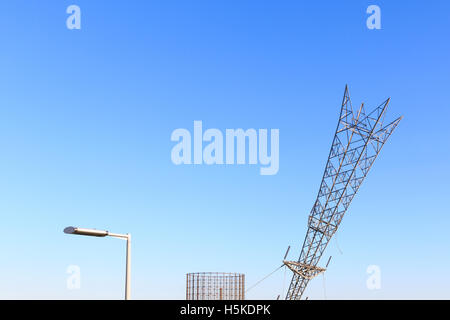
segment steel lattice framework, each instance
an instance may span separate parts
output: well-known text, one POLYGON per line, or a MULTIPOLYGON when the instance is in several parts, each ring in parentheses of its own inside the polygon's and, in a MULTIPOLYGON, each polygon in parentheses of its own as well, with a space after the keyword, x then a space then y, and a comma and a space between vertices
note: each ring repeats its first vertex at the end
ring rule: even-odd
POLYGON ((346 211, 383 146, 400 121, 402 116, 387 125, 383 125, 385 114, 390 98, 367 114, 363 103, 357 111, 353 110, 347 86, 346 85, 339 120, 317 197, 308 219, 308 229, 298 261, 282 261, 294 274, 286 298, 290 300, 297 300, 301 298, 309 281, 326 269, 317 267, 317 265, 330 240, 338 228, 346 211))

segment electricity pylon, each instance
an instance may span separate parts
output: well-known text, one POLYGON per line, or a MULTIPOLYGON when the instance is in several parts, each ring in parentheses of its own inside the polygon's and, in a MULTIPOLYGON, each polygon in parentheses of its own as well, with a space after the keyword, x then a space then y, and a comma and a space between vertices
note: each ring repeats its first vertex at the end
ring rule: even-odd
POLYGON ((363 105, 355 112, 353 110, 347 86, 346 85, 339 120, 317 197, 308 219, 308 229, 298 261, 282 261, 294 273, 285 299, 290 300, 299 300, 304 292, 309 281, 326 270, 317 266, 317 265, 330 240, 338 228, 347 209, 383 146, 402 118, 400 117, 388 124, 383 126, 386 111, 390 98, 372 111, 367 114, 363 105))

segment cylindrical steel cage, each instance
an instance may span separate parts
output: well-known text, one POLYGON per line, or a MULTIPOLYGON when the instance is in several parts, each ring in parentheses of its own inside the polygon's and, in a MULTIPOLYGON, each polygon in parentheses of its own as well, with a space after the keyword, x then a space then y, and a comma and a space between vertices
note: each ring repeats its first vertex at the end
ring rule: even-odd
POLYGON ((203 272, 201 273, 188 273, 186 277, 186 300, 245 300, 245 275, 238 273, 203 272))

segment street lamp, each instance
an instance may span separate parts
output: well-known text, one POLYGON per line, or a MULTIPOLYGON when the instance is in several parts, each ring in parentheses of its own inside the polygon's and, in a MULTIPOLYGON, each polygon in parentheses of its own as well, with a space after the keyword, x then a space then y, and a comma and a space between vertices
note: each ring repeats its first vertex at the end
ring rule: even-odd
POLYGON ((68 234, 83 235, 87 236, 104 237, 109 236, 117 238, 125 239, 127 240, 126 261, 126 272, 125 293, 125 300, 130 300, 131 298, 131 238, 131 234, 118 234, 107 231, 92 229, 79 228, 70 226, 64 229, 64 233, 68 234))

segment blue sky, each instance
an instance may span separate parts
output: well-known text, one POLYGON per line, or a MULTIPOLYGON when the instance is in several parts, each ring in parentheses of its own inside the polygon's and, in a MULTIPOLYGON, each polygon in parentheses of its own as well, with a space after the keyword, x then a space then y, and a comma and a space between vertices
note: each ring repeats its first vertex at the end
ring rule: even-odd
MULTIPOLYGON (((313 281, 306 294, 312 299, 334 298, 379 299, 406 298, 449 298, 450 277, 444 272, 450 267, 448 226, 450 218, 447 204, 450 153, 449 104, 450 4, 446 1, 341 1, 337 2, 275 1, 72 1, 3 1, 0 5, 0 151, 1 233, 0 298, 47 299, 121 299, 123 295, 125 243, 119 240, 68 236, 61 231, 69 225, 103 229, 133 234, 133 297, 137 299, 184 299, 185 273, 203 271, 243 272, 249 287, 278 266, 288 245, 292 246, 290 258, 297 260, 306 230, 307 217, 315 199, 337 121, 344 87, 348 84, 354 105, 376 106, 391 96, 388 118, 405 117, 391 137, 351 205, 338 232, 324 256, 334 256, 326 274, 313 281), (280 130, 280 169, 276 176, 260 176, 258 166, 175 166, 170 159, 172 131, 181 127, 193 131, 193 120, 202 120, 204 128, 276 128, 280 130), (66 29, 67 7, 74 3, 82 8, 81 30, 66 29), (381 267, 381 290, 366 289, 366 267, 375 264, 381 267), (380 5, 382 30, 368 30, 366 8, 372 4, 380 5), (78 265, 81 270, 81 289, 66 289, 67 266, 78 265)), ((272 299, 283 292, 283 269, 247 293, 249 299, 272 299)), ((291 277, 287 272, 284 289, 291 277)))

